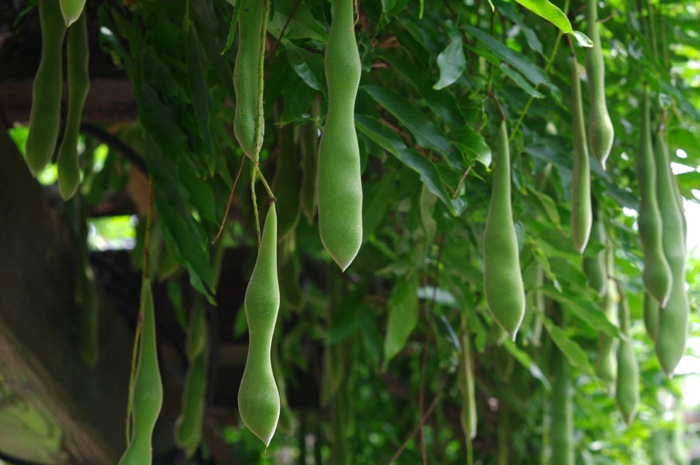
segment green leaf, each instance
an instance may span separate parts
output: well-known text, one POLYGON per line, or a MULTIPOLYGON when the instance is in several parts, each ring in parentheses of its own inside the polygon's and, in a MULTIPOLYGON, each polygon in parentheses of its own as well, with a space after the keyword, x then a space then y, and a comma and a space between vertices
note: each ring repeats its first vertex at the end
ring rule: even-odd
POLYGON ((323 24, 316 20, 313 14, 304 2, 298 2, 294 11, 295 4, 295 0, 275 0, 275 10, 268 24, 267 30, 274 38, 279 39, 284 29, 284 38, 293 40, 302 39, 310 39, 325 43, 327 42, 327 33, 323 24))
POLYGON ((418 144, 428 149, 432 149, 441 153, 452 167, 461 171, 465 169, 464 164, 454 156, 455 151, 450 142, 437 127, 437 126, 406 99, 398 94, 388 89, 375 86, 368 85, 361 87, 365 92, 399 120, 402 125, 414 136, 418 144))
POLYGON ((428 159, 415 150, 408 148, 403 141, 378 121, 364 115, 355 115, 355 122, 357 129, 382 148, 396 157, 399 161, 419 174, 422 181, 430 191, 442 201, 454 215, 459 215, 467 205, 462 198, 452 199, 451 193, 446 189, 434 164, 428 159))
POLYGON ((301 48, 297 47, 289 40, 283 39, 282 42, 287 52, 287 58, 292 68, 299 77, 310 87, 325 94, 326 90, 324 83, 324 73, 323 56, 309 52, 301 48))
POLYGON ((545 327, 550 335, 552 339, 557 346, 567 358, 570 364, 580 369, 589 375, 593 375, 594 371, 584 350, 576 343, 570 339, 562 329, 553 324, 553 323, 549 318, 542 316, 545 327))
POLYGON ((517 70, 534 85, 550 85, 549 80, 545 72, 528 58, 526 56, 511 49, 487 33, 477 28, 471 26, 465 25, 465 30, 479 40, 492 53, 499 59, 508 64, 517 70))
POLYGON ((513 341, 506 337, 503 344, 506 349, 523 367, 527 369, 534 378, 541 382, 547 391, 551 391, 551 385, 544 374, 539 367, 526 352, 521 350, 515 345, 513 341))
POLYGON ((573 31, 573 35, 577 43, 580 47, 589 48, 595 47, 593 41, 582 32, 578 31, 573 31))
POLYGON ((219 53, 223 56, 230 48, 233 43, 237 26, 238 18, 240 14, 240 10, 242 9, 243 1, 240 1, 235 4, 230 21, 229 31, 224 49, 219 53))
POLYGON ((516 0, 517 3, 558 27, 563 33, 572 33, 573 30, 568 18, 558 7, 546 0, 516 0))
POLYGON ((403 57, 393 53, 386 53, 381 56, 385 61, 395 69, 396 73, 413 85, 419 93, 432 112, 449 124, 460 127, 465 124, 464 118, 454 97, 451 93, 444 91, 438 91, 434 89, 430 76, 426 73, 419 73, 415 72, 417 64, 408 60, 403 57))
POLYGON ((559 214, 556 203, 551 197, 544 193, 539 191, 528 185, 528 192, 535 196, 539 200, 543 207, 547 215, 547 216, 554 225, 560 225, 561 223, 559 214))
POLYGON ((513 69, 505 63, 501 63, 499 67, 503 73, 509 77, 522 89, 527 93, 534 98, 540 99, 546 97, 538 91, 524 79, 522 75, 513 69))
POLYGON ((417 293, 418 283, 416 276, 405 276, 398 278, 389 298, 388 309, 389 307, 389 314, 386 337, 384 343, 384 360, 383 369, 385 370, 390 360, 405 347, 409 337, 415 328, 418 320, 418 311, 419 305, 417 293))
POLYGON ((452 27, 449 32, 450 42, 446 48, 438 55, 437 62, 440 72, 440 77, 437 83, 434 84, 433 89, 438 90, 442 89, 454 83, 462 75, 466 68, 466 61, 463 48, 462 36, 459 29, 452 27))
POLYGON ((491 148, 485 141, 482 135, 479 133, 468 124, 464 124, 456 128, 453 133, 454 143, 460 152, 469 160, 477 160, 485 166, 489 166, 492 158, 491 148))
POLYGON ((590 304, 590 300, 569 298, 568 296, 573 294, 570 292, 560 292, 549 285, 545 285, 542 289, 543 294, 561 303, 563 307, 569 310, 588 325, 592 329, 596 331, 601 331, 612 337, 620 337, 619 329, 613 324, 609 320, 601 310, 602 309, 590 304))

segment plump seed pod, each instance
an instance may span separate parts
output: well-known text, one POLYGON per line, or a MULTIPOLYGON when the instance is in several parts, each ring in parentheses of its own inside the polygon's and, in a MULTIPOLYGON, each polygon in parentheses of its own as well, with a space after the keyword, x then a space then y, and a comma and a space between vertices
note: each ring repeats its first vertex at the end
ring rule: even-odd
POLYGON ((60 0, 60 6, 62 14, 64 18, 66 27, 70 27, 81 15, 83 13, 86 0, 60 0))
POLYGON ((484 285, 487 303, 494 320, 514 339, 524 316, 525 308, 525 300, 524 287, 520 268, 518 244, 512 215, 510 159, 506 121, 502 120, 499 128, 497 144, 493 153, 494 157, 493 182, 491 197, 483 238, 484 256, 484 285))
POLYGON ((649 294, 657 300, 662 308, 666 305, 671 291, 672 279, 671 270, 664 254, 662 234, 662 221, 656 194, 656 169, 651 138, 650 115, 648 90, 645 86, 642 107, 642 117, 640 131, 641 136, 637 164, 637 172, 640 189, 640 201, 638 219, 639 234, 641 241, 644 256, 643 283, 649 294))
POLYGON ((604 245, 601 249, 593 254, 587 254, 583 260, 583 269, 588 281, 588 286, 595 290, 601 298, 606 294, 608 280, 606 268, 606 259, 605 255, 606 235, 604 224, 597 208, 594 208, 593 222, 591 230, 591 240, 596 243, 604 245))
POLYGON ((149 278, 144 278, 142 285, 140 315, 142 323, 136 371, 132 388, 133 396, 131 400, 132 424, 132 434, 130 443, 120 460, 118 465, 140 465, 152 463, 152 434, 163 403, 163 391, 157 355, 156 333, 154 308, 150 282, 149 278))
MULTIPOLYGON (((599 335, 598 352, 595 367, 596 374, 604 383, 608 393, 612 396, 615 392, 617 373, 617 368, 616 353, 614 347, 615 339, 609 335, 601 331, 599 335)), ((605 294, 603 300, 603 310, 606 317, 612 324, 617 324, 618 297, 616 285, 614 280, 610 280, 607 285, 605 294)))
POLYGON ((466 437, 470 439, 475 439, 477 432, 477 415, 475 395, 475 384, 469 334, 468 333, 469 329, 465 328, 461 339, 462 351, 459 366, 459 384, 462 395, 462 410, 460 418, 463 429, 466 437))
POLYGON ((689 304, 685 286, 686 236, 686 224, 677 184, 671 170, 668 149, 663 131, 658 136, 655 153, 656 165, 656 191, 663 229, 662 236, 663 252, 671 270, 672 282, 670 296, 666 305, 659 313, 655 345, 657 357, 663 369, 670 377, 683 355, 688 331, 689 304))
POLYGON ((568 360, 554 344, 552 344, 552 354, 551 358, 552 368, 551 418, 551 465, 574 465, 573 430, 573 411, 571 385, 570 373, 568 360))
POLYGON ((206 403, 207 369, 208 350, 196 355, 190 362, 186 376, 182 402, 182 410, 175 423, 174 431, 175 441, 178 446, 183 449, 188 457, 192 457, 196 451, 202 439, 202 429, 206 403))
POLYGON ((633 347, 632 338, 630 332, 630 321, 629 310, 626 299, 623 295, 621 295, 619 307, 619 311, 620 329, 622 336, 617 349, 617 362, 618 368, 616 388, 616 400, 618 407, 625 422, 629 425, 634 418, 639 400, 639 369, 637 359, 633 347))
POLYGON ((361 64, 354 32, 353 11, 353 0, 333 0, 333 15, 325 55, 325 70, 329 97, 327 118, 319 145, 317 186, 319 227, 322 244, 343 271, 351 264, 358 252, 362 241, 362 191, 359 147, 354 122, 354 106, 361 73, 361 64))
POLYGON ((591 152, 600 162, 604 169, 612 146, 614 137, 614 129, 607 108, 605 94, 605 72, 597 13, 597 0, 587 0, 588 12, 588 37, 593 41, 593 47, 587 49, 586 67, 589 82, 590 98, 589 126, 588 130, 591 152))
POLYGON ((590 165, 583 118, 583 109, 579 76, 578 71, 578 63, 575 56, 572 56, 572 105, 573 147, 573 165, 571 185, 572 208, 571 219, 572 236, 576 250, 580 253, 584 251, 589 239, 593 220, 591 200, 590 181, 590 165))
POLYGON ((659 320, 659 312, 660 310, 658 302, 646 292, 644 294, 644 323, 647 334, 652 342, 655 342, 658 330, 659 320))
POLYGON ((89 51, 86 13, 83 13, 75 23, 68 31, 67 44, 68 90, 69 98, 67 119, 63 139, 58 152, 57 165, 59 190, 63 199, 68 199, 74 195, 80 182, 80 172, 77 149, 81 118, 84 104, 90 86, 88 66, 89 58, 89 51))
POLYGON ((277 159, 276 170, 272 185, 272 189, 277 199, 277 204, 280 208, 278 215, 278 239, 281 241, 295 229, 301 214, 300 196, 301 180, 301 173, 299 169, 299 162, 294 143, 294 129, 291 124, 278 129, 278 143, 279 148, 277 159))
POLYGON ((268 14, 270 7, 270 0, 243 0, 243 5, 238 19, 239 45, 233 72, 233 81, 236 98, 234 121, 234 132, 237 140, 245 155, 255 162, 259 160, 259 153, 262 146, 264 130, 263 92, 265 43, 268 14))
POLYGON ((302 212, 309 221, 313 221, 316 213, 317 201, 316 185, 317 181, 318 132, 316 128, 313 124, 307 124, 300 127, 299 147, 301 154, 302 182, 300 196, 302 212))
POLYGON ((669 443, 665 429, 654 429, 652 432, 649 444, 650 449, 648 453, 650 458, 650 465, 665 465, 668 463, 669 449, 669 443))
POLYGON ((250 430, 268 446, 276 430, 280 414, 280 396, 273 373, 271 362, 272 340, 280 303, 280 295, 277 271, 277 218, 274 202, 267 213, 257 259, 246 291, 244 303, 249 332, 249 347, 244 371, 238 393, 238 407, 242 420, 250 430))
POLYGON ((39 0, 39 14, 41 26, 41 37, 42 43, 40 63, 34 81, 29 126, 29 131, 26 144, 26 161, 31 173, 35 176, 52 158, 58 137, 60 122, 60 106, 63 76, 62 67, 62 46, 66 28, 57 0, 39 0))

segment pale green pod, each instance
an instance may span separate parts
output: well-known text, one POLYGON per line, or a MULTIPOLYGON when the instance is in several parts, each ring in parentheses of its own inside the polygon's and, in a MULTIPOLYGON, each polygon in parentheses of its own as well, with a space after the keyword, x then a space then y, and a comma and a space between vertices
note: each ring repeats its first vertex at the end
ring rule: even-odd
POLYGON ((590 165, 583 118, 583 108, 578 70, 578 63, 574 55, 572 57, 572 115, 573 137, 573 164, 571 186, 572 209, 571 218, 571 228, 574 245, 578 253, 583 253, 590 237, 593 220, 590 185, 590 165))
POLYGON ((552 366, 551 419, 551 425, 550 429, 551 435, 551 465, 574 465, 573 428, 573 409, 569 363, 563 353, 553 343, 551 360, 552 366))
POLYGON ((525 299, 524 286, 520 268, 518 244, 512 213, 510 159, 506 121, 502 120, 499 128, 497 144, 493 152, 494 176, 491 198, 483 236, 484 258, 484 286, 488 307, 494 319, 513 339, 524 317, 525 307, 525 299))
POLYGON ((656 179, 656 192, 662 225, 662 242, 664 256, 668 262, 672 278, 671 292, 667 304, 659 313, 658 327, 656 331, 656 354, 663 370, 670 376, 684 354, 688 331, 689 303, 685 286, 685 264, 687 251, 686 242, 686 223, 678 188, 670 166, 670 160, 664 132, 658 136, 655 153, 656 179))
MULTIPOLYGON (((598 350, 595 368, 596 375, 603 381, 609 394, 614 396, 617 376, 617 368, 616 353, 614 347, 615 339, 609 335, 601 331, 599 334, 598 350)), ((607 319, 613 324, 617 324, 618 296, 615 281, 610 279, 606 287, 606 291, 603 300, 603 311, 607 319)))
POLYGON ((277 271, 277 218, 274 202, 267 213, 258 255, 246 292, 244 303, 249 332, 249 347, 245 367, 238 394, 238 406, 241 417, 246 426, 268 446, 276 430, 280 414, 280 396, 273 373, 271 361, 272 340, 280 303, 280 294, 277 271))
POLYGON ((144 278, 142 285, 140 314, 142 319, 141 333, 136 371, 134 378, 132 405, 132 435, 130 443, 120 460, 118 465, 143 465, 152 463, 152 434, 163 403, 163 390, 158 362, 156 338, 155 316, 150 282, 149 278, 144 278))
POLYGON ((41 39, 42 43, 40 63, 34 81, 28 134, 26 144, 26 162, 31 172, 34 176, 49 163, 53 155, 58 137, 60 124, 60 107, 63 77, 62 66, 62 46, 66 28, 57 0, 39 0, 39 14, 42 34, 41 39))
POLYGON ((239 44, 233 74, 233 81, 236 98, 234 121, 234 133, 239 144, 245 154, 254 162, 258 162, 263 141, 264 127, 263 92, 265 44, 267 28, 267 21, 270 8, 270 0, 239 0, 244 2, 238 20, 239 44))
POLYGON ((605 67, 602 52, 602 48, 597 13, 597 0, 587 0, 588 12, 588 37, 593 41, 593 47, 587 49, 586 64, 589 83, 590 99, 589 126, 588 131, 591 153, 598 159, 604 169, 613 144, 614 136, 614 131, 607 107, 605 93, 605 67))
POLYGON ((319 228, 322 243, 335 262, 344 270, 352 263, 360 248, 362 240, 362 189, 359 147, 354 122, 354 107, 361 74, 361 64, 354 32, 353 9, 353 0, 333 0, 333 15, 325 55, 325 70, 328 89, 328 114, 319 145, 317 189, 319 228))
POLYGON ((629 425, 633 421, 639 401, 639 369, 637 359, 634 351, 630 329, 630 322, 629 309, 625 298, 621 295, 619 310, 620 329, 622 336, 617 349, 617 361, 618 369, 615 395, 618 408, 625 422, 629 425))
POLYGON ((57 163, 59 192, 64 200, 70 198, 75 194, 80 182, 80 172, 77 148, 83 107, 88 93, 90 84, 88 67, 89 63, 89 49, 86 13, 83 13, 68 31, 67 44, 68 92, 68 110, 64 135, 58 152, 57 163))
POLYGON ((640 144, 637 163, 637 173, 639 181, 640 197, 638 220, 639 234, 644 256, 644 267, 642 277, 644 285, 649 294, 657 300, 662 308, 665 307, 671 293, 672 281, 671 270, 664 254, 662 219, 656 195, 657 186, 656 179, 656 169, 651 137, 650 115, 648 89, 645 87, 643 99, 640 133, 640 144))

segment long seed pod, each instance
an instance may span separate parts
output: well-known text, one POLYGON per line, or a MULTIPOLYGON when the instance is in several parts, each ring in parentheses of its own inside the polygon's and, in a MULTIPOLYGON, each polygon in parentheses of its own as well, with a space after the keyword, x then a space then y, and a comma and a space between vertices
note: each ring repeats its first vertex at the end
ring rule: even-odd
POLYGON ((155 318, 151 287, 149 278, 144 278, 142 283, 140 317, 141 321, 141 330, 137 363, 132 390, 133 394, 131 400, 132 424, 132 435, 129 445, 120 460, 118 465, 140 465, 152 463, 152 434, 163 403, 163 391, 157 353, 155 318))
POLYGON ((620 329, 622 337, 619 343, 617 351, 617 361, 618 369, 616 385, 616 400, 618 407, 625 422, 629 425, 633 421, 639 401, 639 369, 637 359, 633 348, 632 337, 630 331, 630 317, 627 301, 620 289, 617 288, 620 296, 619 309, 619 313, 620 329))
POLYGON ((68 90, 69 97, 67 118, 64 135, 58 153, 57 163, 59 191, 64 200, 74 196, 80 181, 80 172, 77 149, 82 111, 90 86, 88 66, 89 62, 89 52, 86 11, 85 11, 68 31, 67 44, 68 90))
POLYGON ((670 296, 666 305, 659 313, 658 327, 655 340, 657 357, 663 370, 670 376, 683 355, 688 331, 689 304, 685 286, 686 234, 686 224, 677 184, 671 170, 668 149, 664 131, 660 131, 655 151, 656 171, 656 192, 663 230, 662 236, 663 252, 671 270, 672 282, 670 296))
POLYGON ((583 269, 587 279, 589 287, 595 290, 600 297, 604 296, 607 290, 607 282, 608 280, 606 266, 606 255, 605 251, 606 239, 606 233, 599 209, 594 205, 593 223, 591 230, 591 238, 594 242, 603 246, 601 249, 593 254, 587 254, 583 260, 583 269))
POLYGON ((245 295, 244 303, 249 332, 249 347, 244 371, 238 393, 238 407, 242 420, 250 430, 268 446, 276 430, 280 414, 280 396, 273 373, 271 362, 272 340, 280 304, 280 294, 277 270, 277 218, 275 204, 272 202, 266 217, 257 259, 245 295))
POLYGON ((283 240, 295 229, 301 214, 300 196, 301 180, 301 174, 294 144, 294 129, 292 125, 287 125, 278 129, 278 144, 279 148, 275 176, 271 187, 277 199, 277 204, 280 208, 278 215, 278 240, 283 240))
POLYGON ((608 112, 605 95, 605 67, 602 54, 602 50, 597 13, 597 0, 587 0, 588 12, 588 25, 587 29, 588 37, 593 41, 593 46, 587 50, 586 65, 589 80, 590 100, 589 125, 588 132, 591 152, 599 161, 604 169, 612 147, 614 136, 614 131, 611 119, 608 112))
POLYGON ((484 285, 487 303, 492 316, 499 325, 514 338, 524 316, 525 308, 524 286, 520 268, 518 244, 512 213, 510 159, 506 121, 502 120, 499 128, 497 144, 494 153, 494 177, 491 198, 483 237, 484 257, 484 285))
POLYGON ((309 221, 313 221, 316 212, 317 202, 317 194, 316 190, 317 174, 318 138, 318 132, 314 124, 307 124, 299 127, 299 146, 301 154, 302 181, 300 191, 301 208, 304 215, 309 221))
POLYGON ((58 137, 60 122, 60 105, 62 89, 62 46, 66 28, 57 0, 39 0, 39 14, 41 26, 41 37, 42 43, 40 63, 34 81, 29 126, 29 131, 26 144, 26 161, 31 173, 35 176, 52 158, 58 137))
MULTIPOLYGON (((616 354, 614 348, 614 338, 607 334, 601 331, 599 334, 598 353, 595 368, 596 375, 603 381, 609 394, 613 395, 615 391, 617 372, 616 354)), ((610 279, 607 284, 605 294, 603 300, 603 310, 606 317, 612 324, 617 324, 618 294, 616 284, 614 280, 610 279)), ((612 261, 612 252, 608 251, 608 269, 611 275, 613 266, 612 261)))
POLYGON ((332 0, 333 14, 325 55, 325 70, 329 97, 327 118, 319 145, 317 185, 319 228, 322 243, 335 262, 344 270, 350 265, 358 253, 362 240, 362 189, 359 147, 354 122, 354 107, 361 74, 361 63, 355 36, 353 16, 354 0, 332 0))
POLYGON ((664 253, 662 234, 662 219, 656 195, 657 186, 656 177, 656 169, 651 137, 650 116, 648 89, 645 87, 642 106, 642 115, 640 131, 641 136, 637 164, 637 171, 640 189, 640 201, 638 219, 639 232, 644 256, 644 267, 642 277, 644 285, 649 294, 657 300, 663 309, 666 304, 671 293, 672 281, 672 274, 664 253))
POLYGON ((244 153, 254 162, 258 162, 259 156, 263 141, 264 127, 263 94, 265 41, 267 29, 267 21, 270 8, 270 0, 240 0, 244 2, 238 18, 239 45, 233 72, 233 81, 236 98, 234 121, 234 132, 237 140, 244 153))
POLYGON ((459 383, 462 396, 462 412, 460 418, 465 437, 471 440, 475 438, 477 433, 477 416, 475 394, 475 378, 472 359, 468 326, 465 327, 461 339, 462 353, 460 358, 459 371, 459 383))
POLYGON ((183 393, 181 411, 175 423, 174 431, 175 443, 184 450, 187 457, 192 457, 196 451, 202 439, 202 428, 206 404, 207 370, 207 364, 209 356, 208 345, 208 331, 206 317, 206 308, 201 300, 195 307, 191 320, 186 342, 186 350, 189 364, 185 378, 185 385, 183 393))
POLYGON ((646 292, 644 294, 644 316, 643 314, 644 323, 647 334, 652 342, 655 342, 657 337, 659 321, 659 314, 660 310, 658 302, 646 292))
POLYGON ((573 430, 573 410, 570 373, 568 360, 555 344, 552 344, 552 353, 551 357, 552 371, 551 416, 551 465, 574 465, 573 430))
POLYGON ((582 254, 589 240, 593 220, 590 185, 590 164, 586 139, 580 83, 578 72, 578 63, 574 54, 572 56, 572 89, 573 165, 571 188, 572 205, 571 222, 572 237, 577 251, 582 254))

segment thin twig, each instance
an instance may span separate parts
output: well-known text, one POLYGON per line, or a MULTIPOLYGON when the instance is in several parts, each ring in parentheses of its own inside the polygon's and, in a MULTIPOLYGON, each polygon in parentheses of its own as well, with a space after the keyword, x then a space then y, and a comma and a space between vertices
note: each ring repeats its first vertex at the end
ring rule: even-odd
POLYGON ((441 395, 442 386, 445 380, 442 380, 438 389, 438 392, 426 411, 422 417, 419 423, 409 435, 404 442, 399 448, 391 459, 389 460, 388 465, 390 465, 398 459, 401 455, 410 442, 419 432, 430 417, 433 411, 437 405, 437 403, 441 395))
POLYGON ((233 198, 233 195, 241 174, 245 161, 247 157, 243 155, 233 184, 230 192, 226 208, 225 214, 220 227, 215 237, 211 242, 212 245, 216 243, 223 231, 228 217, 233 198))

